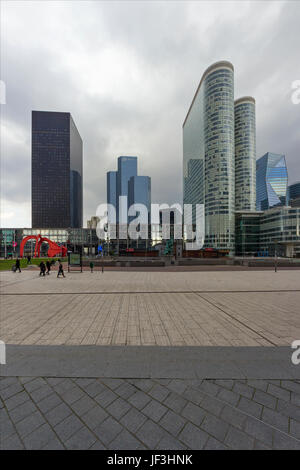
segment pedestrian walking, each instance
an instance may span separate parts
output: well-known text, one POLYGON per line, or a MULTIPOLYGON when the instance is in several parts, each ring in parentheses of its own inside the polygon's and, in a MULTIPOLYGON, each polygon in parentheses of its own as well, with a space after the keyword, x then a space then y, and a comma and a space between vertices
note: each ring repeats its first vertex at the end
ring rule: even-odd
POLYGON ((60 275, 61 273, 63 277, 65 277, 63 269, 63 266, 60 260, 57 261, 59 261, 59 265, 57 277, 61 276, 60 275))
POLYGON ((90 265, 91 273, 93 273, 94 264, 91 260, 90 265))
POLYGON ((49 260, 46 261, 47 274, 49 275, 50 273, 51 268, 51 264, 49 260))
POLYGON ((40 268, 40 274, 38 275, 42 276, 41 275, 45 276, 46 266, 44 262, 42 260, 39 266, 40 268))
POLYGON ((16 265, 15 273, 18 269, 21 274, 20 264, 20 261, 18 257, 16 260, 15 267, 16 265))

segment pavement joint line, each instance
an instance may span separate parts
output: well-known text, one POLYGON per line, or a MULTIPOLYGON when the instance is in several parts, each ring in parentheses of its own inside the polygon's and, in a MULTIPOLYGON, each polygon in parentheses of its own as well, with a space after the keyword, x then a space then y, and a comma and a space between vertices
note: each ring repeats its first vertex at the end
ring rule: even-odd
MULTIPOLYGON (((300 442, 300 440, 280 429, 275 427, 274 425, 267 423, 258 418, 254 416, 249 414, 243 410, 238 409, 229 403, 221 399, 216 396, 212 395, 201 389, 201 393, 202 393, 208 397, 211 398, 215 399, 219 402, 226 406, 228 406, 233 409, 238 411, 242 414, 259 422, 261 422, 267 426, 275 430, 276 431, 286 435, 287 437, 292 438, 298 442, 300 442)), ((160 403, 168 409, 174 412, 168 405, 164 403, 164 400, 162 403, 154 398, 149 393, 154 387, 157 382, 155 380, 155 382, 151 388, 151 389, 143 392, 147 395, 148 395, 151 400, 154 400, 160 403)), ((116 418, 107 411, 106 407, 105 410, 112 418, 116 420, 116 418)), ((156 424, 160 426, 160 422, 163 417, 166 413, 164 413, 164 414, 156 424)), ((129 378, 125 378, 124 382, 131 384, 127 381, 131 379, 129 378)), ((143 408, 142 410, 138 410, 133 404, 132 407, 143 413, 143 408)), ((106 387, 110 389, 108 390, 115 391, 109 387, 109 386, 105 384, 105 388, 106 387)), ((223 421, 218 415, 216 415, 212 412, 213 415, 223 421)), ((151 421, 153 420, 144 414, 145 417, 151 421)), ((128 432, 130 432, 133 436, 137 438, 137 437, 126 428, 128 432)), ((214 436, 207 431, 206 432, 211 436, 215 438, 215 436, 214 436)), ((112 403, 114 403, 119 397, 115 398, 112 403)), ((77 384, 80 389, 81 387, 84 392, 84 390, 81 386, 77 384)), ((186 421, 191 423, 191 421, 187 419, 188 420, 186 421)), ((182 429, 183 430, 187 423, 186 423, 182 429)), ((204 416, 203 419, 201 423, 202 424, 204 420, 204 416)), ((201 402, 200 405, 195 405, 201 407, 201 402)), ((100 381, 102 379, 98 377, 100 381)), ((73 380, 74 382, 74 378, 70 378, 73 380)), ((75 414, 80 418, 74 411, 75 414)), ((153 379, 149 379, 147 380, 151 380, 153 379)), ((206 380, 210 380, 212 379, 208 379, 206 380)), ((193 403, 191 399, 190 401, 193 403)), ((66 402, 65 403, 69 406, 66 402)), ((97 404, 100 406, 102 405, 97 404)), ((253 436, 248 435, 251 437, 253 436)), ((168 386, 165 387, 168 388, 168 386)), ((86 423, 85 426, 87 426, 86 423)), ((142 444, 145 445, 145 443, 142 444)), ((62 399, 64 402, 63 398, 62 399)))
MULTIPOLYGON (((104 445, 103 443, 90 427, 85 423, 72 407, 73 404, 77 402, 80 398, 70 405, 69 403, 65 401, 62 395, 57 391, 55 389, 53 385, 47 381, 48 385, 51 387, 54 392, 58 394, 64 404, 68 406, 72 411, 72 414, 76 416, 81 422, 83 426, 87 428, 96 438, 98 440, 104 445)), ((56 433, 55 429, 55 426, 50 425, 62 444, 63 444, 64 448, 67 448, 56 433)), ((74 381, 74 378, 70 378, 71 381, 81 389, 88 395, 88 393, 74 381)), ((72 435, 70 435, 66 441, 73 437, 78 431, 77 429, 72 435)), ((64 420, 68 418, 68 416, 61 421, 56 425, 62 424, 64 420)), ((47 379, 47 376, 42 378, 47 379)), ((95 406, 96 406, 97 401, 96 403, 95 401, 95 406)), ((99 403, 98 406, 100 406, 99 403)))
MULTIPOLYGON (((57 310, 49 317, 40 325, 35 329, 28 334, 28 335, 24 337, 22 341, 25 341, 28 337, 32 336, 35 332, 40 330, 45 325, 50 321, 58 314, 63 310, 65 309, 65 305, 64 305, 59 309, 57 310)), ((73 300, 72 298, 71 300, 73 300)))
MULTIPOLYGON (((242 410, 238 409, 238 411, 242 414, 259 422, 261 422, 266 426, 275 430, 275 431, 285 435, 286 436, 290 439, 291 438, 298 443, 300 440, 282 430, 277 428, 273 425, 268 423, 266 423, 260 419, 248 414, 248 413, 242 410)), ((216 396, 213 396, 206 392, 207 391, 202 390, 202 393, 207 396, 215 399, 224 405, 236 410, 237 408, 232 405, 229 403, 221 399, 216 396)), ((141 441, 138 437, 125 427, 123 425, 123 429, 111 440, 113 440, 120 435, 125 428, 129 434, 133 435, 141 444, 147 447, 148 447, 145 443, 141 441)), ((101 441, 98 436, 94 433, 92 429, 90 429, 88 425, 82 421, 80 416, 72 409, 72 406, 69 407, 71 408, 73 413, 79 418, 79 420, 83 422, 83 426, 87 427, 92 433, 96 438, 97 440, 101 441)), ((83 389, 80 385, 75 382, 75 378, 71 378, 72 382, 80 388, 83 389)), ((53 390, 60 395, 59 392, 56 392, 55 388, 46 380, 47 382, 53 390)), ((176 439, 180 442, 184 444, 184 442, 177 435, 176 439)), ((16 429, 17 435, 19 436, 19 437, 22 443, 24 444, 23 440, 19 434, 16 429)), ((66 448, 64 444, 59 437, 60 436, 57 436, 58 440, 62 443, 64 448, 66 448)), ((111 416, 114 420, 117 419, 113 416, 105 409, 109 416, 111 416)), ((151 389, 145 392, 148 396, 149 395, 149 391, 151 391, 153 387, 151 387, 151 389)), ((190 421, 188 419, 187 422, 182 429, 181 432, 190 421)), ((215 437, 207 431, 204 431, 210 436, 215 437)), ((108 385, 104 384, 106 388, 112 390, 108 385)), ((68 407, 70 405, 64 401, 63 397, 61 397, 62 401, 66 403, 68 407)), ((56 435, 56 433, 54 429, 50 424, 50 426, 54 432, 56 435)), ((127 379, 122 379, 127 383, 131 383, 126 380, 127 379)), ((74 436, 76 432, 73 433, 68 439, 73 436, 74 436)), ((170 409, 167 405, 163 405, 168 409, 170 409)), ((227 435, 228 431, 229 433, 230 425, 227 431, 226 434, 227 435)), ((151 421, 152 421, 151 418, 145 417, 151 421)), ((161 426, 160 425, 160 419, 157 425, 161 426)), ((245 431, 243 430, 244 433, 248 436, 249 436, 245 431)), ((274 444, 274 435, 273 438, 272 444, 274 444)), ((36 428, 36 429, 31 432, 35 432, 38 428, 36 428)), ((155 380, 153 386, 155 386, 156 381, 155 380)), ((43 416, 45 414, 40 410, 43 416)), ((102 407, 98 402, 98 406, 102 407)), ((42 423, 40 427, 46 423, 42 423)), ((200 425, 198 429, 202 429, 200 425)), ((30 436, 30 432, 26 437, 30 436)), ((218 415, 217 418, 221 419, 223 421, 218 415)), ((10 417, 9 415, 10 422, 11 421, 12 421, 10 417)), ((44 377, 42 378, 47 379, 48 378, 44 377)), ((153 399, 154 398, 150 396, 149 397, 153 399)), ((38 404, 35 405, 38 407, 39 410, 38 404)), ((13 422, 12 422, 13 425, 16 430, 13 422)), ((168 388, 167 385, 164 387, 168 388)), ((23 389, 24 387, 22 383, 23 389)), ((135 408, 133 404, 132 406, 135 408)), ((154 399, 156 402, 157 400, 154 399)), ((226 437, 225 435, 224 440, 226 437)), ((84 388, 83 391, 85 391, 84 388)), ((142 412, 142 410, 139 411, 142 412)), ((213 411, 212 414, 214 414, 213 411)), ((223 422, 226 423, 226 421, 223 422)))
MULTIPOLYGON (((273 429, 277 432, 279 432, 285 435, 289 438, 291 438, 298 442, 300 442, 300 440, 280 429, 275 427, 274 425, 267 423, 256 417, 251 415, 246 412, 235 407, 228 402, 225 401, 221 399, 216 396, 212 395, 201 389, 201 393, 202 393, 208 397, 211 398, 215 399, 226 406, 230 407, 232 409, 237 410, 242 414, 259 422, 261 422, 268 427, 273 429)), ((184 426, 181 431, 181 433, 188 423, 191 423, 191 421, 187 419, 187 423, 184 426)), ((231 424, 226 432, 226 434, 224 438, 224 442, 228 431, 229 433, 230 426, 234 426, 231 424)), ((212 412, 213 415, 217 418, 222 420, 223 421, 224 420, 217 415, 216 415, 212 412)), ((170 408, 163 402, 163 405, 166 406, 169 410, 173 411, 175 411, 170 408)), ((204 431, 208 434, 214 438, 216 437, 207 431, 204 431)), ((244 433, 248 436, 253 437, 248 434, 243 430, 244 433)), ((203 424, 204 418, 204 416, 201 423, 202 424, 203 424)), ((179 439, 178 440, 184 444, 184 442, 179 439)), ((152 390, 145 392, 148 396, 148 392, 152 390)), ((201 429, 201 425, 197 426, 201 429)), ((200 405, 195 405, 201 407, 201 402, 200 405)), ((190 401, 193 403, 191 399, 190 401)), ((157 424, 161 422, 159 421, 157 424)), ((223 422, 226 423, 226 421, 223 422)))
MULTIPOLYGON (((18 431, 16 426, 12 419, 11 419, 9 411, 7 409, 5 401, 3 403, 10 420, 12 423, 16 433, 23 445, 26 450, 25 439, 25 438, 30 437, 31 433, 32 434, 45 425, 45 423, 41 423, 38 427, 34 429, 29 433, 25 435, 22 437, 18 431)), ((31 392, 28 392, 25 388, 23 383, 21 382, 19 377, 17 377, 18 381, 19 382, 20 382, 23 389, 22 391, 26 391, 30 397, 30 401, 34 404, 43 417, 45 418, 44 412, 39 408, 38 403, 33 400, 31 396, 31 392)), ((65 449, 66 449, 64 443, 57 434, 53 426, 51 426, 48 422, 46 418, 45 421, 49 426, 50 426, 54 433, 65 449)), ((18 422, 18 424, 26 419, 31 415, 27 415, 29 416, 26 416, 18 422)), ((20 406, 22 405, 17 405, 20 406)))
MULTIPOLYGON (((66 402, 61 394, 55 390, 55 388, 50 384, 49 384, 54 391, 58 394, 63 402, 70 408, 71 408, 73 414, 82 422, 83 426, 87 428, 96 438, 99 441, 107 448, 110 443, 125 429, 136 438, 138 437, 131 433, 128 429, 123 427, 117 435, 115 435, 111 441, 109 441, 107 445, 104 445, 104 444, 94 432, 94 430, 92 429, 83 421, 81 416, 77 414, 75 410, 72 407, 73 403, 74 404, 81 399, 82 398, 80 398, 70 405, 70 404, 66 402)), ((97 402, 95 401, 94 397, 89 397, 95 402, 95 406, 98 406, 106 412, 108 416, 109 417, 118 422, 118 420, 108 411, 108 407, 104 408, 97 402)), ((74 377, 73 377, 69 379, 77 386, 82 390, 83 390, 86 395, 88 395, 88 394, 85 390, 85 389, 75 382, 74 377)), ((117 399, 121 397, 117 395, 115 399, 107 406, 109 406, 117 400, 117 399)), ((67 440, 68 440, 75 435, 77 431, 76 431, 70 436, 69 436, 67 440)), ((105 387, 112 391, 114 391, 112 389, 105 384, 104 385, 105 387)), ((105 422, 107 418, 105 418, 100 424, 104 423, 105 422)), ((140 441, 144 446, 145 444, 140 441)), ((99 377, 98 378, 101 380, 99 377)))
MULTIPOLYGON (((122 425, 122 428, 120 432, 115 436, 113 438, 108 444, 108 445, 104 447, 108 447, 111 442, 115 439, 122 433, 124 429, 128 432, 144 446, 146 446, 146 448, 150 448, 145 444, 147 443, 142 442, 137 435, 133 433, 126 427, 122 425)), ((111 414, 107 408, 117 400, 124 397, 117 395, 115 399, 105 408, 104 408, 97 402, 96 402, 98 406, 100 406, 108 415, 110 417, 114 420, 118 422, 122 419, 118 420, 111 414)), ((101 440, 100 440, 96 434, 95 435, 92 429, 91 429, 85 424, 88 428, 97 438, 100 442, 104 445, 101 440)), ((105 384, 103 385, 111 391, 115 393, 115 390, 114 390, 108 385, 105 384)), ((142 411, 137 409, 134 405, 131 405, 131 407, 142 413, 142 411)), ((151 420, 148 416, 144 415, 147 420, 151 420)), ((84 392, 85 390, 78 384, 77 384, 79 388, 81 388, 84 392)), ((125 381, 123 382, 129 383, 126 379, 122 379, 125 381)), ((99 424, 105 423, 104 422, 108 418, 104 418, 106 419, 99 424)), ((74 412, 81 420, 80 416, 77 415, 75 411, 74 412)), ((125 414, 124 417, 127 413, 127 410, 125 414)), ((98 377, 98 379, 100 379, 101 380, 102 379, 98 377)), ((91 398, 95 401, 93 397, 91 398)), ((127 402, 127 400, 123 399, 124 400, 127 402)), ((135 431, 138 431, 139 427, 138 429, 135 431)))
MULTIPOLYGON (((275 427, 274 425, 267 423, 256 417, 247 413, 245 411, 233 406, 232 404, 221 399, 217 396, 211 395, 205 391, 201 389, 201 393, 202 393, 207 396, 215 399, 221 403, 235 410, 237 410, 242 414, 248 417, 264 424, 270 428, 274 429, 274 430, 283 434, 290 438, 294 439, 296 442, 300 442, 300 439, 296 438, 293 436, 280 429, 275 427)), ((212 412, 213 415, 220 419, 222 419, 220 417, 216 415, 212 412)), ((250 437, 254 437, 248 434, 244 431, 246 435, 249 435, 250 437)), ((201 407, 201 402, 200 405, 196 405, 201 407)), ((214 437, 215 439, 215 436, 211 436, 214 437)))
MULTIPOLYGON (((15 424, 12 419, 11 420, 10 414, 6 406, 6 403, 4 399, 3 401, 4 409, 5 409, 9 419, 13 426, 14 430, 21 442, 25 449, 25 445, 23 440, 15 425, 15 424)), ((23 390, 21 391, 26 391, 25 387, 24 389, 24 384, 21 383, 23 390)), ((20 382, 19 379, 18 381, 20 382)), ((26 419, 25 417, 24 419, 26 419)))
MULTIPOLYGON (((144 405, 146 406, 140 410, 133 405, 131 406, 135 409, 139 411, 145 416, 146 420, 144 424, 149 420, 153 423, 162 428, 161 424, 160 423, 161 421, 167 413, 169 411, 170 411, 179 415, 178 416, 182 417, 181 413, 174 412, 174 410, 164 403, 165 399, 161 402, 153 397, 153 396, 148 393, 152 391, 151 390, 160 383, 153 379, 153 386, 148 390, 147 391, 143 391, 150 399, 163 405, 168 411, 165 412, 161 417, 158 422, 154 422, 153 420, 143 413, 143 409, 148 405, 144 405)), ((190 420, 184 417, 183 417, 186 421, 186 422, 180 431, 179 435, 173 437, 178 440, 181 444, 186 445, 186 443, 179 438, 179 436, 183 431, 185 428, 189 423, 194 425, 195 426, 190 420)), ((168 389, 168 387, 163 385, 163 386, 169 390, 169 391, 168 395, 164 398, 167 398, 172 391, 172 390, 168 389)), ((206 431, 208 435, 213 437, 215 437, 214 436, 206 431)), ((127 382, 128 383, 130 383, 127 378, 123 380, 127 382)), ((144 442, 140 441, 144 445, 148 448, 148 447, 144 442)), ((134 437, 135 437, 139 440, 138 436, 134 435, 134 437)), ((201 422, 201 423, 201 425, 204 418, 204 416, 201 422)), ((170 433, 163 428, 166 432, 170 433)), ((207 394, 205 394, 211 397, 213 397, 207 394)), ((198 427, 200 430, 200 424, 198 427)), ((156 448, 157 446, 160 443, 157 443, 156 448)), ((209 437, 206 439, 208 440, 209 437)), ((205 445, 207 442, 206 440, 205 445)), ((139 428, 138 427, 137 432, 139 428)))
MULTIPOLYGON (((96 435, 93 431, 81 418, 72 407, 73 403, 71 405, 65 401, 62 395, 47 381, 48 385, 51 387, 55 394, 56 393, 57 393, 64 404, 68 406, 72 411, 72 414, 76 416, 82 423, 83 427, 86 427, 97 439, 98 440, 103 444, 103 443, 96 435)), ((70 415, 66 417, 61 421, 54 426, 50 425, 53 430, 61 443, 63 444, 64 448, 66 448, 63 441, 62 441, 58 435, 55 430, 55 426, 56 426, 64 422, 70 415)), ((73 437, 78 431, 77 429, 74 433, 69 436, 66 440, 67 441, 73 437)), ((75 383, 72 377, 64 377, 66 378, 70 378, 74 384, 81 388, 78 384, 75 383)), ((80 398, 74 402, 75 403, 79 400, 80 400, 80 398)), ((47 380, 47 377, 43 377, 43 378, 47 380)), ((51 409, 53 410, 52 411, 56 408, 55 407, 51 409)), ((40 413, 44 414, 42 411, 40 413)), ((86 391, 86 395, 88 395, 86 391)))
MULTIPOLYGON (((46 423, 49 425, 59 441, 63 446, 65 450, 66 448, 66 447, 60 437, 56 432, 55 427, 51 425, 50 424, 47 420, 44 412, 39 408, 38 403, 35 403, 35 405, 38 409, 42 415, 45 419, 46 423)), ((41 424, 38 429, 45 424, 45 423, 41 424)), ((50 387, 52 388, 52 386, 47 382, 50 387)), ((32 432, 36 431, 36 429, 32 431, 32 432)), ((30 436, 31 432, 30 434, 27 436, 30 436)), ((50 412, 52 410, 51 408, 50 412)), ((70 436, 71 437, 74 435, 70 436)))
POLYGON ((0 293, 0 296, 17 296, 15 295, 24 296, 30 296, 35 295, 39 296, 44 295, 91 295, 108 294, 112 295, 131 294, 196 294, 212 294, 219 293, 223 294, 256 293, 281 293, 300 292, 300 289, 286 290, 278 290, 230 290, 219 290, 199 291, 193 290, 181 291, 177 290, 171 291, 167 290, 163 291, 106 291, 69 292, 36 292, 0 293))
POLYGON ((263 339, 272 345, 276 347, 278 347, 277 345, 263 335, 252 328, 245 323, 234 316, 230 314, 217 305, 211 301, 207 299, 198 293, 194 292, 202 299, 205 300, 205 301, 219 310, 224 314, 229 317, 236 322, 240 323, 242 325, 246 328, 262 338, 263 339))

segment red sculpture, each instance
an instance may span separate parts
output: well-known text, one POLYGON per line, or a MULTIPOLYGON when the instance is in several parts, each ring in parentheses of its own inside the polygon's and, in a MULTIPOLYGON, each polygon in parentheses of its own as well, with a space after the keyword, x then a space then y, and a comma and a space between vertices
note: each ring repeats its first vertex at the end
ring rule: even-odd
POLYGON ((40 249, 43 242, 47 242, 49 246, 48 253, 47 251, 47 256, 50 257, 60 256, 65 257, 67 254, 67 249, 65 246, 61 246, 47 238, 48 237, 43 237, 39 234, 40 235, 31 235, 24 237, 21 243, 20 248, 20 257, 23 257, 23 254, 25 245, 29 239, 35 239, 36 241, 34 255, 34 257, 39 257, 40 255, 40 249))

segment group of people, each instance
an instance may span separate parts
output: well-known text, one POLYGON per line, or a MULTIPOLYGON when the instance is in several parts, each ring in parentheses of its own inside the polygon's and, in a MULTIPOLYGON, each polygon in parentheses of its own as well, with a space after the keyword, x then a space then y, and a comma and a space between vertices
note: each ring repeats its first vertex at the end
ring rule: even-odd
MULTIPOLYGON (((47 273, 49 276, 51 269, 51 265, 52 263, 48 260, 47 259, 46 264, 42 260, 39 266, 40 268, 40 276, 45 276, 47 273)), ((65 277, 62 263, 61 264, 61 260, 58 260, 59 265, 57 275, 58 278, 61 274, 64 278, 65 277)))
MULTIPOLYGON (((48 259, 45 264, 44 260, 39 264, 40 270, 40 276, 45 276, 46 274, 50 275, 51 267, 54 262, 52 259, 51 263, 48 259)), ((61 260, 58 260, 59 265, 58 268, 57 277, 60 277, 61 274, 64 278, 65 276, 62 263, 61 260)), ((20 269, 21 264, 19 258, 17 258, 15 264, 13 271, 15 272, 19 271, 21 274, 21 267, 20 269)), ((28 264, 30 262, 27 257, 28 264)))

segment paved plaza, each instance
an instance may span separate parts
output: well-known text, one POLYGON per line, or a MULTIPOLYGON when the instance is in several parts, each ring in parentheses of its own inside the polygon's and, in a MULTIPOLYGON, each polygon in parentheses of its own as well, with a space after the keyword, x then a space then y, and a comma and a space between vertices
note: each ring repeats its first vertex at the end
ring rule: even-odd
POLYGON ((1 339, 7 343, 18 344, 61 345, 157 345, 186 346, 289 346, 293 340, 300 337, 300 270, 285 270, 276 272, 270 271, 222 272, 122 272, 66 273, 66 279, 58 279, 53 271, 50 276, 39 278, 37 271, 17 273, 2 273, 2 296, 1 339))
POLYGON ((300 338, 300 270, 260 271, 208 271, 178 272, 120 271, 66 273, 66 279, 57 279, 54 272, 44 278, 38 277, 38 271, 32 269, 21 273, 1 272, 1 338, 7 345, 7 365, 1 366, 0 391, 0 445, 2 449, 158 449, 166 450, 193 449, 300 449, 300 367, 291 364, 291 341, 300 338))

